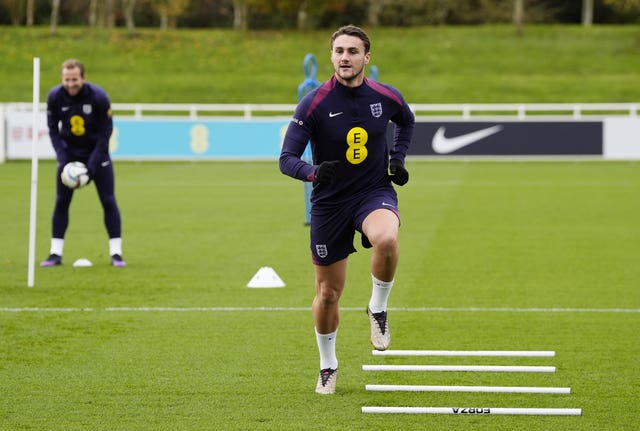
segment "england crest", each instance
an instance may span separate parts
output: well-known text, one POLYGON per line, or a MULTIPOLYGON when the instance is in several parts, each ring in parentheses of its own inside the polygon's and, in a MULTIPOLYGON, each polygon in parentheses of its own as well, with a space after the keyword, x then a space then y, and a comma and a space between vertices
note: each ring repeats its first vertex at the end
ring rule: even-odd
POLYGON ((382 115, 382 106, 381 102, 377 102, 379 103, 371 104, 370 106, 371 112, 374 118, 380 118, 382 115))
POLYGON ((83 112, 88 115, 92 113, 92 105, 90 104, 84 104, 82 107, 83 112))
POLYGON ((328 253, 327 247, 326 244, 316 244, 316 249, 317 255, 321 258, 323 258, 327 257, 328 253))

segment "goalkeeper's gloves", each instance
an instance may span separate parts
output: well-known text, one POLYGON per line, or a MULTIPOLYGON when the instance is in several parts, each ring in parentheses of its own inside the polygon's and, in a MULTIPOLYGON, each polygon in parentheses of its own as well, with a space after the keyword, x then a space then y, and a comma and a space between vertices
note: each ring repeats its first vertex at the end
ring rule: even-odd
POLYGON ((318 167, 315 172, 315 182, 322 184, 329 184, 333 182, 335 178, 336 174, 336 168, 340 161, 336 160, 334 161, 325 161, 321 163, 318 167))
POLYGON ((389 167, 390 174, 390 178, 392 182, 400 186, 404 185, 408 182, 409 178, 409 173, 405 168, 402 162, 396 159, 391 159, 389 167))

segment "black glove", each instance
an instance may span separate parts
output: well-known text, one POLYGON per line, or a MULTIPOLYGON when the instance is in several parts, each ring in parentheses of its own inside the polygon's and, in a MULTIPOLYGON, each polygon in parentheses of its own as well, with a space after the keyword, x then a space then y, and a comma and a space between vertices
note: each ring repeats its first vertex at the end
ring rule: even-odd
POLYGON ((340 161, 336 160, 334 161, 326 161, 321 163, 316 170, 315 175, 315 182, 322 184, 328 184, 332 183, 335 177, 336 168, 340 161))
POLYGON ((408 182, 409 178, 409 174, 400 160, 392 159, 391 158, 389 170, 391 174, 390 178, 392 182, 400 186, 404 185, 408 182))

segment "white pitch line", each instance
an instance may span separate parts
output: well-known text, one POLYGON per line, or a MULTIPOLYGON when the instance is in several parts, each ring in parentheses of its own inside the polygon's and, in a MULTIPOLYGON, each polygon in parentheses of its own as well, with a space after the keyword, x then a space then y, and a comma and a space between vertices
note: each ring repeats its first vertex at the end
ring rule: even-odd
MULTIPOLYGON (((99 312, 103 311, 110 312, 311 312, 311 307, 188 307, 155 306, 157 307, 106 307, 102 308, 84 307, 0 307, 0 313, 37 312, 99 312)), ((449 312, 453 313, 486 312, 536 313, 640 313, 640 308, 521 308, 487 308, 471 307, 467 308, 425 307, 414 308, 410 307, 388 308, 391 312, 449 312)), ((341 311, 356 312, 362 312, 362 307, 342 307, 341 311)))
POLYGON ((507 366, 485 365, 362 365, 362 371, 459 371, 482 372, 547 372, 552 373, 556 371, 555 366, 507 366))
POLYGON ((372 350, 372 355, 375 356, 481 356, 504 357, 551 357, 555 356, 555 351, 515 351, 493 350, 480 350, 476 351, 468 350, 386 350, 384 351, 372 350))
POLYGON ((31 307, 24 307, 22 308, 0 308, 0 312, 20 313, 25 312, 31 312, 60 313, 83 312, 92 312, 97 310, 93 308, 85 308, 63 307, 53 307, 49 308, 31 307))
POLYGON ((299 311, 310 311, 311 309, 307 307, 107 307, 103 310, 110 312, 264 312, 299 311))
POLYGON ((567 308, 553 307, 549 308, 541 307, 524 308, 508 307, 461 307, 457 308, 453 307, 399 307, 397 308, 389 308, 388 311, 423 312, 499 312, 522 313, 640 313, 640 308, 567 308))
POLYGON ((494 386, 441 386, 419 385, 386 385, 368 384, 364 386, 366 391, 387 392, 399 391, 410 392, 463 392, 502 393, 525 393, 548 394, 569 394, 572 388, 554 387, 516 387, 494 386))
POLYGON ((362 413, 379 413, 402 414, 443 414, 476 415, 540 415, 563 416, 581 416, 583 410, 574 408, 504 408, 482 407, 384 407, 362 406, 362 413))

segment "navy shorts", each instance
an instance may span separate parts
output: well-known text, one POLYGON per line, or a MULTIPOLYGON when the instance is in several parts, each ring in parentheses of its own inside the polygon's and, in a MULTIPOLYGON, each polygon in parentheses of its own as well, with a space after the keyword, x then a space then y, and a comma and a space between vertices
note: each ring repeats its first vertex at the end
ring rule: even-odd
POLYGON ((347 257, 356 250, 353 245, 355 231, 362 232, 362 224, 365 218, 376 209, 388 209, 400 217, 398 207, 397 194, 391 185, 373 190, 357 200, 350 201, 338 206, 314 203, 311 208, 310 243, 313 263, 317 265, 330 265, 347 257))

